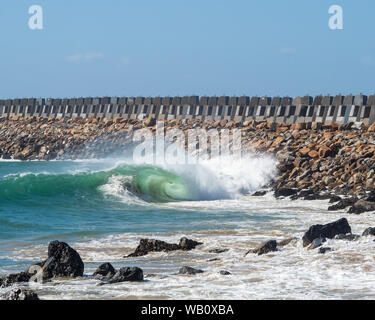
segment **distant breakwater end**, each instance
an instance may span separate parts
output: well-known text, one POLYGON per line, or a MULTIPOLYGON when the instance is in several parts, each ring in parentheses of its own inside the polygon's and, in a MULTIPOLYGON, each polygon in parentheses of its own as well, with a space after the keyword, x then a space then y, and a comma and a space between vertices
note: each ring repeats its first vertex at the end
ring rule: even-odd
MULTIPOLYGON (((178 128, 184 131, 195 128, 227 130, 241 129, 243 146, 248 150, 258 154, 266 153, 273 154, 278 160, 279 176, 271 185, 278 195, 303 195, 310 200, 319 193, 360 196, 364 196, 375 189, 375 124, 357 126, 353 123, 339 125, 334 123, 327 125, 318 122, 291 124, 280 124, 264 121, 258 122, 253 120, 242 122, 224 120, 206 123, 196 119, 190 120, 172 120, 164 121, 164 129, 178 128), (303 193, 303 190, 313 190, 315 196, 310 193, 303 193)), ((4 159, 39 160, 90 159, 112 154, 119 150, 131 150, 132 136, 137 129, 147 128, 156 132, 155 121, 149 118, 144 121, 118 118, 113 119, 53 118, 24 118, 16 117, 12 119, 1 119, 0 124, 0 157, 4 159)))
POLYGON ((116 97, 56 99, 50 98, 32 98, 0 100, 0 118, 7 118, 16 116, 54 118, 58 117, 71 118, 102 118, 111 119, 115 118, 138 119, 153 118, 157 120, 186 119, 185 120, 195 119, 207 122, 225 120, 238 122, 251 120, 293 124, 300 123, 320 122, 326 124, 333 123, 346 124, 351 122, 369 125, 375 122, 375 95, 361 95, 312 96, 294 97, 252 97, 246 96, 236 97, 222 96, 218 97, 196 96, 174 97, 116 97))

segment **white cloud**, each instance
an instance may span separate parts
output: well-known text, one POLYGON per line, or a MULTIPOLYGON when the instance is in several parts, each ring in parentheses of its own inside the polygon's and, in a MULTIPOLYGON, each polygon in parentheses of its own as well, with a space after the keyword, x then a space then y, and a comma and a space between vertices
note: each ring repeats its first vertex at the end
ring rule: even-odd
POLYGON ((286 55, 293 55, 297 53, 297 52, 296 48, 292 47, 284 47, 280 49, 280 53, 286 55))
POLYGON ((94 60, 102 59, 104 56, 102 53, 98 52, 89 52, 85 53, 80 53, 71 55, 65 58, 69 62, 76 63, 87 62, 91 62, 94 60))

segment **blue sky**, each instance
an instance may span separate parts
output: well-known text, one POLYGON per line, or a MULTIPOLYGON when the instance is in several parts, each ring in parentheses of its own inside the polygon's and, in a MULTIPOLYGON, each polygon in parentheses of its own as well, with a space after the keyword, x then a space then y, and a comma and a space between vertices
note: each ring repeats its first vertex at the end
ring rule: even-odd
POLYGON ((31 97, 123 96, 208 95, 297 95, 374 93, 375 57, 375 2, 371 0, 283 0, 123 0, 1 0, 0 5, 0 98, 31 97), (328 25, 328 8, 334 4, 342 5, 344 12, 344 30, 329 30, 328 25), (29 7, 34 4, 42 6, 44 13, 44 28, 41 32, 28 29, 29 7))

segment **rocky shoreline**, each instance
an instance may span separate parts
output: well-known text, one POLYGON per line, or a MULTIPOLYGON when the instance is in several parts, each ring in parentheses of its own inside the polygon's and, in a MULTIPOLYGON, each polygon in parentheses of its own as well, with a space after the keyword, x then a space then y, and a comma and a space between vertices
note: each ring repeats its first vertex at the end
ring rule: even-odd
MULTIPOLYGON (((341 125, 336 124, 324 125, 320 123, 299 123, 293 125, 251 121, 240 123, 224 120, 205 124, 199 120, 170 120, 163 122, 165 130, 172 129, 180 129, 187 135, 187 130, 196 128, 227 130, 241 129, 244 149, 259 154, 273 154, 278 162, 278 175, 274 181, 265 187, 273 189, 276 198, 281 197, 310 200, 327 199, 336 204, 331 206, 329 210, 340 210, 349 208, 349 213, 359 214, 368 211, 375 211, 375 124, 371 126, 356 126, 352 123, 341 125)), ((0 119, 0 159, 38 160, 87 159, 101 157, 121 151, 131 150, 134 132, 139 129, 146 128, 156 133, 155 119, 135 120, 118 118, 112 119, 22 118, 16 117, 9 119, 0 119)))
MULTIPOLYGON (((62 284, 69 279, 96 280, 98 286, 106 286, 126 282, 137 282, 152 281, 153 274, 145 275, 141 267, 122 267, 117 270, 109 262, 101 264, 94 273, 89 275, 84 273, 84 264, 78 252, 64 242, 52 241, 48 247, 48 256, 46 260, 30 265, 25 271, 0 277, 0 288, 7 288, 7 292, 0 295, 0 300, 39 300, 38 289, 32 285, 36 282, 42 284, 57 280, 62 284)), ((309 250, 316 250, 320 254, 334 253, 334 249, 330 247, 323 247, 328 238, 334 241, 356 241, 363 237, 375 236, 375 228, 369 227, 360 235, 352 234, 352 229, 345 217, 330 223, 313 225, 306 231, 301 239, 293 237, 279 241, 271 239, 250 250, 244 254, 244 258, 250 255, 264 255, 281 250, 293 242, 301 241, 302 246, 309 250)), ((203 243, 183 237, 177 245, 154 239, 141 239, 133 254, 127 255, 124 259, 146 255, 150 253, 157 254, 180 250, 188 254, 188 251, 194 250, 203 243)), ((198 269, 190 266, 184 266, 178 269, 177 275, 184 276, 194 276, 210 271, 198 269)), ((219 255, 227 250, 223 248, 218 248, 209 252, 219 255)), ((222 270, 218 273, 222 276, 229 276, 233 274, 227 270, 222 270)))

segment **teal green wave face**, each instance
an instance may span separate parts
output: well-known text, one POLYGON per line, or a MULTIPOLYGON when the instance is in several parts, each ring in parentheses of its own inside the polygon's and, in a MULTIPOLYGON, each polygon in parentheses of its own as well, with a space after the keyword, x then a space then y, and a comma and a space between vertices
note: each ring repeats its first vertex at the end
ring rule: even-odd
POLYGON ((112 170, 87 173, 63 174, 33 174, 10 176, 0 179, 0 199, 8 200, 12 200, 32 199, 33 197, 74 196, 81 194, 91 197, 97 197, 99 192, 99 187, 109 183, 110 178, 114 176, 129 177, 130 179, 128 183, 124 184, 124 187, 137 196, 147 201, 156 202, 167 202, 192 200, 196 199, 194 193, 183 178, 160 168, 144 166, 120 166, 112 170))
POLYGON ((186 182, 180 177, 170 172, 157 168, 147 167, 139 170, 134 177, 132 184, 133 190, 138 194, 143 195, 159 202, 185 201, 194 199, 194 196, 186 182))

